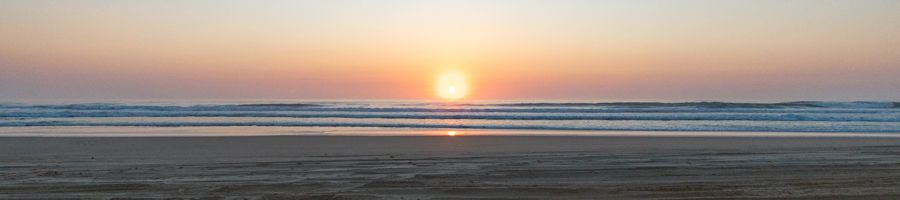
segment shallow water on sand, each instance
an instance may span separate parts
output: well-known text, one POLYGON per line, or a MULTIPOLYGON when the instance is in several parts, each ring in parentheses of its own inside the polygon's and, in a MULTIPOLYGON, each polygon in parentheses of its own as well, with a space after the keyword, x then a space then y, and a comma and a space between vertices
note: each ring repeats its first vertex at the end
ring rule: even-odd
POLYGON ((824 132, 741 132, 719 131, 583 131, 561 130, 502 130, 480 129, 434 129, 412 128, 380 128, 358 127, 218 127, 112 127, 100 126, 52 127, 38 126, 36 127, 0 127, 0 138, 5 137, 209 137, 232 136, 409 136, 462 137, 491 136, 605 136, 638 137, 764 137, 768 138, 779 137, 797 138, 802 137, 830 137, 853 138, 900 138, 900 134, 892 133, 846 133, 824 132))

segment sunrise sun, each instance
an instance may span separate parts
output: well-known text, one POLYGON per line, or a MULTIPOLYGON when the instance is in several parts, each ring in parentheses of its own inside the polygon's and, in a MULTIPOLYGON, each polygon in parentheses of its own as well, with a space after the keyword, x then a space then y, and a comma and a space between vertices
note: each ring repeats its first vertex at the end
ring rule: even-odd
POLYGON ((448 99, 459 99, 463 98, 467 95, 468 89, 468 84, 465 77, 462 73, 458 72, 446 72, 437 77, 436 88, 437 93, 441 98, 448 99))

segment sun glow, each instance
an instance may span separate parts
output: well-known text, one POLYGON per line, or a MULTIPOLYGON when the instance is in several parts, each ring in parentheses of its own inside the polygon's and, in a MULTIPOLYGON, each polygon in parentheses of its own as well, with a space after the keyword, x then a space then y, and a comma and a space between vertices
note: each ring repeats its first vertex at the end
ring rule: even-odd
POLYGON ((438 77, 436 87, 437 93, 441 98, 448 99, 459 99, 463 98, 467 95, 468 89, 468 84, 465 77, 462 73, 456 72, 445 72, 438 77))

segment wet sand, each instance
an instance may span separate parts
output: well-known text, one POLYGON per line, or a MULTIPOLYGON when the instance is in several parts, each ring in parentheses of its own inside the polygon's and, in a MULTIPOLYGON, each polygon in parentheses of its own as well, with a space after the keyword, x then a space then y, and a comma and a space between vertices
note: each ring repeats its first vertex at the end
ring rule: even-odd
POLYGON ((249 136, 245 137, 142 137, 120 138, 0 137, 0 199, 90 198, 335 199, 630 199, 749 199, 768 198, 791 199, 897 199, 900 195, 900 138, 787 138, 751 137, 503 136, 463 136, 451 137, 429 136, 401 137, 331 136, 249 136))

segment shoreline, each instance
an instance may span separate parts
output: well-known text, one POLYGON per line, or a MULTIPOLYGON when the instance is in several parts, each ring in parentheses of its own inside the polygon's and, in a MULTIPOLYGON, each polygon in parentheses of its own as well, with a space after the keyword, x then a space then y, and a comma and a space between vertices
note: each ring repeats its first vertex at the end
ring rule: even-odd
POLYGON ((455 129, 413 128, 383 128, 361 127, 216 127, 110 127, 102 126, 98 127, 86 126, 60 127, 51 126, 49 127, 36 126, 32 127, 0 127, 0 138, 15 137, 158 137, 236 137, 259 136, 377 136, 382 137, 451 136, 462 137, 485 136, 532 136, 545 137, 559 136, 582 137, 719 137, 752 138, 756 137, 801 138, 813 137, 830 138, 900 138, 900 134, 896 133, 876 132, 867 133, 857 132, 769 132, 747 131, 606 131, 580 130, 542 130, 520 129, 455 129))

